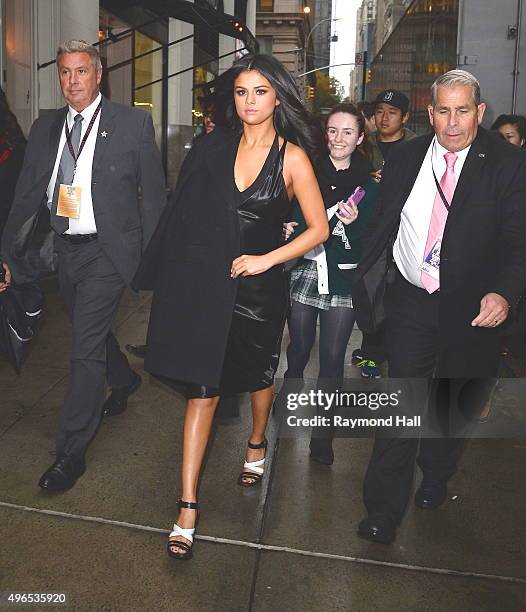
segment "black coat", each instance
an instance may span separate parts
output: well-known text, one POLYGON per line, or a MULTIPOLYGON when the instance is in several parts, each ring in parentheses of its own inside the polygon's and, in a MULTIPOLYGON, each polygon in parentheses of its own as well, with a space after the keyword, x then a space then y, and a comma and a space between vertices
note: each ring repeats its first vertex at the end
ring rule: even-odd
POLYGON ((216 128, 210 135, 196 142, 185 159, 176 186, 133 282, 135 289, 154 289, 148 336, 145 368, 152 373, 172 379, 218 387, 235 300, 238 281, 230 277, 231 262, 240 254, 239 226, 235 201, 233 170, 238 141, 234 134, 225 129, 216 128))
MULTIPOLYGON (((486 334, 509 333, 512 323, 524 309, 519 307, 526 290, 526 153, 480 127, 478 133, 470 149, 457 185, 446 224, 441 249, 440 288, 440 342, 444 345, 475 341, 486 334), (511 306, 510 321, 496 329, 472 328, 470 323, 478 314, 482 297, 491 291, 504 296, 511 306)), ((353 297, 358 323, 363 331, 375 331, 385 316, 383 296, 389 268, 392 263, 392 247, 399 228, 401 211, 412 189, 433 136, 426 135, 399 145, 398 154, 390 156, 384 170, 376 211, 369 230, 366 247, 355 278, 353 297)))

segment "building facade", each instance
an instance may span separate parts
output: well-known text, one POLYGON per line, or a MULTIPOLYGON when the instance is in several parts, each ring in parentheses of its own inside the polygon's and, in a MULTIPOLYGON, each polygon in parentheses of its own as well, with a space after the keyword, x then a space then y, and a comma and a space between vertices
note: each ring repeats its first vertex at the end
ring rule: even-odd
POLYGON ((104 68, 102 88, 104 94, 112 100, 141 108, 151 113, 169 184, 173 186, 186 151, 200 122, 200 100, 208 83, 229 67, 236 56, 244 50, 256 51, 257 44, 251 32, 255 31, 255 0, 173 0, 169 1, 153 0, 126 2, 117 0, 0 0, 2 20, 1 61, 1 85, 5 90, 10 106, 27 135, 32 122, 40 115, 63 105, 54 59, 57 47, 62 41, 75 38, 99 45, 104 68))
POLYGON ((363 0, 361 6, 357 9, 356 24, 356 41, 355 66, 351 73, 351 77, 349 97, 354 101, 359 101, 363 99, 367 99, 367 83, 364 83, 365 72, 369 63, 375 55, 376 49, 376 18, 377 0, 363 0))
POLYGON ((526 23, 526 5, 519 0, 503 0, 498 3, 487 0, 413 0, 397 26, 378 51, 371 65, 370 97, 387 88, 395 88, 403 91, 410 97, 412 113, 409 126, 420 133, 430 130, 426 108, 430 101, 429 85, 441 74, 457 67, 470 71, 479 79, 484 99, 488 105, 483 125, 489 126, 500 113, 526 113, 526 76, 521 74, 521 68, 526 61, 526 51, 520 25, 526 23))
POLYGON ((328 0, 312 0, 308 3, 312 11, 309 15, 310 23, 312 26, 312 33, 308 52, 310 61, 313 68, 320 68, 322 72, 329 75, 329 68, 323 68, 331 64, 331 39, 334 28, 332 20, 332 2, 328 0))
MULTIPOLYGON (((304 44, 310 30, 312 22, 310 15, 305 13, 303 9, 308 5, 304 0, 256 0, 256 37, 261 53, 271 54, 281 61, 289 71, 296 77, 305 71, 305 63, 304 44)), ((307 63, 311 65, 312 55, 307 55, 307 63)), ((302 83, 302 79, 298 79, 298 85, 302 83)))

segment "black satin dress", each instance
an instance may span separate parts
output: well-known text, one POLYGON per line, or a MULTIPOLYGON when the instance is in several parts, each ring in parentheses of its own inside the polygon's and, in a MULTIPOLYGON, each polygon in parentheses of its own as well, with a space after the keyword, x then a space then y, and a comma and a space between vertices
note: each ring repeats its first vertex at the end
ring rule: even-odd
MULTIPOLYGON (((262 390, 272 385, 279 360, 282 336, 289 303, 288 284, 284 266, 280 264, 261 274, 239 278, 234 309, 224 358, 220 388, 190 384, 186 385, 186 398, 203 398, 262 390)), ((237 198, 237 209, 240 234, 240 254, 263 255, 283 245, 282 224, 290 218, 291 208, 283 176, 283 162, 286 143, 280 149, 277 135, 260 173, 250 188, 240 192, 235 185, 233 191, 237 198)))

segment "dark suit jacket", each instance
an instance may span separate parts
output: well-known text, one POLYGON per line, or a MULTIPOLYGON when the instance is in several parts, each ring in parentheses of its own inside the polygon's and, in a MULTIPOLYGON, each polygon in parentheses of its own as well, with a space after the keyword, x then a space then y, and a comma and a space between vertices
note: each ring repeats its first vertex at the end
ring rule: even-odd
MULTIPOLYGON (((92 170, 92 198, 97 229, 102 247, 126 283, 130 282, 138 266, 142 250, 151 238, 166 200, 164 175, 158 149, 155 143, 152 117, 143 111, 111 102, 103 98, 92 170), (142 204, 139 208, 139 189, 142 189, 142 204)), ((46 206, 46 192, 57 155, 58 144, 67 112, 67 106, 37 119, 31 128, 22 170, 18 181, 12 208, 2 237, 2 256, 12 269, 15 281, 20 283, 32 280, 24 263, 18 255, 16 246, 21 233, 25 232, 42 205, 46 206)))
MULTIPOLYGON (((440 318, 441 342, 448 344, 473 340, 473 334, 506 333, 509 323, 496 330, 473 328, 469 324, 479 312, 481 299, 487 292, 495 292, 506 298, 511 307, 510 318, 516 318, 522 297, 526 292, 526 155, 524 151, 507 143, 499 137, 479 127, 478 133, 470 149, 457 185, 445 228, 441 250, 440 287, 440 318)), ((392 247, 399 228, 401 211, 412 189, 433 135, 426 135, 400 145, 396 155, 391 155, 384 169, 376 212, 370 227, 364 254, 358 268, 353 289, 353 303, 357 311, 359 325, 363 331, 375 331, 385 316, 383 299, 388 268, 392 260, 392 247)))
POLYGON ((172 379, 218 387, 236 294, 238 281, 230 277, 231 262, 240 254, 240 242, 233 174, 234 160, 239 140, 228 129, 216 128, 214 132, 196 142, 185 159, 177 184, 132 284, 136 289, 153 289, 154 293, 148 333, 145 369, 154 374, 172 379))

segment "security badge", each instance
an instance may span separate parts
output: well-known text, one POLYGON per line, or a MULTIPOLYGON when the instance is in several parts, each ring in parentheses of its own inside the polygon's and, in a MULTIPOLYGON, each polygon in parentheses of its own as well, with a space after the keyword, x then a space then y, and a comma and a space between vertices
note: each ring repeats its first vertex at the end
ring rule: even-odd
POLYGON ((80 219, 80 214, 81 198, 82 188, 79 186, 60 184, 59 189, 57 208, 57 215, 71 219, 80 219))
POLYGON ((429 251, 420 267, 421 270, 426 273, 430 276, 439 281, 440 256, 441 244, 442 240, 439 238, 437 240, 429 251))

